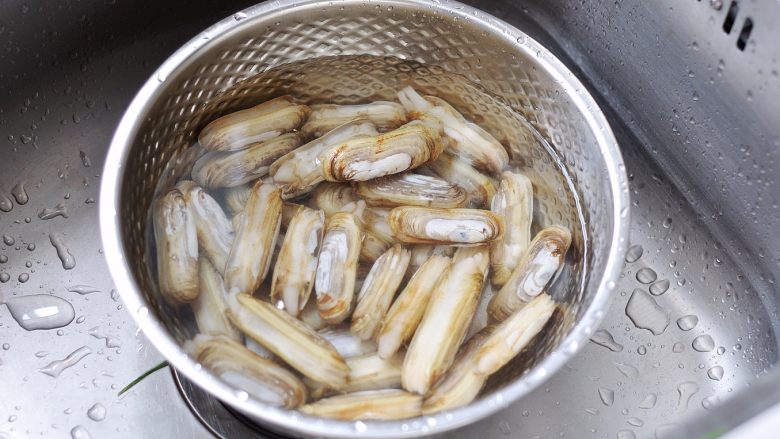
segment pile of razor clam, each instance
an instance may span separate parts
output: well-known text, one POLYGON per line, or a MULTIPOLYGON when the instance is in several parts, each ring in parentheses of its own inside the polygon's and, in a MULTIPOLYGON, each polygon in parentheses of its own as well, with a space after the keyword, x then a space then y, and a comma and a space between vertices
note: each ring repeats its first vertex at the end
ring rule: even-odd
POLYGON ((508 152, 493 136, 468 120, 446 102, 406 87, 398 93, 399 103, 382 101, 360 105, 304 105, 286 95, 214 120, 201 131, 198 142, 207 152, 194 163, 190 180, 181 181, 155 201, 153 215, 160 292, 171 306, 190 305, 200 333, 187 344, 188 351, 214 374, 263 402, 316 416, 352 420, 408 418, 466 405, 477 396, 489 376, 513 359, 542 329, 557 306, 544 289, 560 270, 571 240, 570 231, 557 225, 545 228, 532 238, 533 187, 527 176, 508 170, 508 152), (488 302, 488 326, 471 328, 476 310, 488 281, 496 292, 488 302), (232 218, 217 200, 223 200, 232 218))

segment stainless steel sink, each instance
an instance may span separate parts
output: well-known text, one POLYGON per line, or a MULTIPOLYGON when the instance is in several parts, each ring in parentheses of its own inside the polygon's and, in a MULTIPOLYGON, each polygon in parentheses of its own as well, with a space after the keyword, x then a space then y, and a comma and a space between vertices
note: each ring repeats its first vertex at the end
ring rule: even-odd
MULTIPOLYGON (((780 268, 780 212, 776 195, 780 173, 780 45, 780 3, 773 1, 600 2, 555 0, 523 2, 491 0, 471 3, 514 24, 547 45, 584 79, 605 109, 622 148, 632 187, 632 249, 612 307, 596 339, 544 388, 493 417, 455 433, 456 437, 690 437, 737 428, 734 436, 772 420, 757 415, 780 402, 780 376, 770 370, 778 360, 776 279, 780 268), (656 336, 636 315, 668 315, 670 324, 656 336), (630 319, 624 311, 632 297, 640 312, 630 319)), ((101 253, 95 202, 103 159, 113 128, 138 87, 165 57, 203 28, 253 2, 161 1, 140 5, 129 1, 0 2, 0 202, 18 182, 24 182, 31 201, 0 214, 0 232, 15 243, 0 243, 1 271, 11 279, 0 285, 2 297, 52 293, 73 303, 77 319, 60 330, 26 332, 0 308, 0 437, 77 437, 83 429, 93 437, 208 437, 212 429, 232 437, 271 436, 243 422, 184 382, 181 389, 169 373, 158 372, 120 399, 117 390, 161 359, 140 335, 115 294, 101 253), (54 378, 37 370, 64 357, 86 345, 91 353, 54 378), (75 269, 64 270, 48 237, 58 231, 76 259, 75 269), (39 210, 62 203, 69 215, 39 220, 39 210), (83 295, 74 290, 75 285, 89 285, 100 291, 83 295), (98 411, 87 412, 96 403, 107 409, 103 421, 98 411)))

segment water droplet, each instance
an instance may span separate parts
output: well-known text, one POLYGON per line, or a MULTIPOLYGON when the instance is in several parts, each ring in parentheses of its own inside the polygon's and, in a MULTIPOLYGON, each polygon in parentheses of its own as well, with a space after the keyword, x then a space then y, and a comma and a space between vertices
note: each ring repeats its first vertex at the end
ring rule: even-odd
POLYGON ((12 188, 11 193, 14 198, 19 205, 25 205, 29 200, 29 198, 24 185, 24 182, 19 182, 12 188))
POLYGON ((100 291, 98 288, 86 285, 74 285, 67 288, 67 291, 72 292, 74 292, 83 295, 94 293, 100 291))
POLYGON ((638 407, 642 409, 651 409, 655 407, 657 400, 657 395, 653 393, 650 393, 641 401, 638 407))
POLYGON ((668 290, 670 285, 670 281, 666 279, 662 279, 664 280, 659 280, 651 284, 649 288, 650 293, 656 296, 662 295, 668 290))
POLYGON ((1 347, 2 347, 2 349, 7 351, 8 350, 10 349, 10 344, 8 343, 3 343, 1 347))
POLYGON ((644 423, 640 418, 635 417, 631 417, 627 419, 627 423, 635 427, 641 427, 645 424, 644 423))
POLYGON ((672 218, 666 218, 663 222, 662 224, 664 228, 670 228, 672 224, 673 221, 672 218))
POLYGON ((243 19, 247 18, 247 14, 243 12, 238 12, 233 15, 234 20, 239 21, 243 20, 243 19))
POLYGON ((57 336, 62 336, 64 335, 64 331, 60 329, 61 330, 57 330, 56 333, 57 336))
POLYGON ((5 234, 3 236, 3 241, 5 245, 10 246, 14 245, 15 243, 15 239, 9 235, 5 234))
POLYGON ((638 270, 636 274, 636 279, 640 282, 644 284, 649 284, 656 281, 657 277, 657 273, 653 269, 645 267, 638 270))
POLYGON ((83 166, 86 167, 91 167, 91 160, 83 150, 80 150, 79 153, 80 158, 83 166))
POLYGON ((609 331, 602 329, 596 331, 593 335, 590 340, 595 343, 608 349, 614 352, 621 352, 624 348, 623 346, 615 341, 612 335, 609 331))
POLYGON ((614 391, 610 389, 606 388, 599 388, 598 391, 599 396, 602 402, 606 406, 612 406, 614 402, 614 391))
POLYGON ((70 432, 71 436, 72 439, 91 439, 91 435, 89 433, 83 426, 78 425, 74 427, 73 427, 70 432))
POLYGON ((718 355, 722 355, 726 352, 726 348, 722 346, 721 346, 719 347, 718 347, 716 352, 717 352, 718 355))
POLYGON ((21 283, 26 283, 29 279, 29 274, 27 273, 21 273, 18 277, 18 281, 21 283))
POLYGON ((80 316, 76 319, 76 323, 79 324, 84 322, 85 321, 85 317, 84 316, 80 316))
POLYGON ((688 315, 681 317, 677 320, 677 324, 680 329, 684 331, 689 331, 697 326, 699 318, 695 315, 688 315))
POLYGON ((11 315, 21 327, 28 331, 41 329, 46 330, 58 328, 66 326, 74 319, 75 313, 73 306, 66 300, 56 296, 46 295, 28 295, 30 296, 13 297, 5 301, 11 315))
POLYGON ((0 255, 0 263, 7 263, 8 259, 6 255, 0 255))
POLYGON ((684 346, 682 343, 678 342, 677 342, 673 344, 672 351, 675 353, 680 353, 684 351, 684 346))
POLYGON ((617 439, 636 439, 636 437, 633 431, 629 430, 622 430, 617 433, 617 439))
POLYGON ((48 352, 46 351, 39 351, 34 354, 37 358, 43 358, 47 356, 48 354, 48 352))
POLYGON ((120 296, 118 292, 114 289, 113 288, 110 292, 110 298, 115 302, 119 300, 120 296))
POLYGON ((63 268, 67 270, 73 269, 75 267, 76 263, 75 259, 68 249, 67 249, 62 240, 62 236, 58 233, 53 233, 49 235, 51 244, 55 247, 58 256, 62 263, 63 268))
POLYGON ((692 345, 693 349, 699 352, 709 352, 713 350, 715 346, 714 341, 710 335, 704 334, 706 335, 701 335, 697 337, 693 340, 692 345))
POLYGON ((99 327, 94 327, 90 329, 89 328, 88 333, 93 337, 99 339, 104 339, 107 348, 117 348, 121 347, 120 343, 118 339, 112 336, 104 334, 99 331, 99 327))
POLYGON ((697 384, 693 382, 688 381, 680 384, 677 389, 678 393, 678 406, 683 410, 687 409, 689 401, 693 396, 699 389, 697 384))
POLYGON ((600 413, 598 409, 592 408, 589 408, 585 409, 585 412, 591 415, 593 415, 595 416, 599 414, 600 413))
POLYGON ((628 378, 633 379, 637 378, 639 375, 638 369, 633 366, 623 363, 614 363, 619 372, 628 378))
POLYGON ((0 283, 5 283, 9 281, 10 280, 10 276, 8 273, 4 272, 2 273, 0 273, 0 283))
POLYGON ((719 366, 714 366, 708 370, 707 374, 709 378, 716 381, 720 381, 724 375, 724 371, 723 367, 719 366))
POLYGON ((106 408, 99 403, 96 403, 90 407, 87 412, 88 417, 94 421, 99 422, 105 419, 106 415, 106 408))
POLYGON ((637 328, 650 330, 655 335, 659 335, 663 333, 667 327, 670 321, 669 315, 664 309, 660 307, 652 296, 641 290, 635 289, 626 306, 625 313, 637 328))
POLYGON ((367 429, 367 427, 365 423, 361 421, 357 421, 354 423, 354 427, 356 431, 361 432, 365 432, 367 429))
POLYGON ((6 212, 10 212, 13 208, 13 203, 11 199, 6 195, 2 193, 0 193, 0 211, 6 212))
POLYGON ((640 355, 645 355, 647 352, 647 350, 645 346, 641 345, 637 348, 637 353, 640 355))
POLYGON ((714 406, 720 403, 720 400, 718 396, 714 395, 706 397, 701 400, 702 407, 703 407, 708 410, 712 409, 714 406))
POLYGON ((34 251, 36 247, 37 246, 33 243, 29 243, 27 246, 28 251, 34 251))
POLYGON ((639 245, 632 245, 628 250, 625 257, 625 262, 632 263, 640 259, 643 254, 643 247, 639 245))
POLYGON ((48 220, 60 216, 64 218, 68 218, 69 214, 67 209, 62 203, 58 203, 54 208, 45 208, 41 209, 38 213, 38 218, 42 220, 48 220))
POLYGON ((70 354, 62 360, 57 360, 50 363, 38 371, 40 372, 53 377, 58 377, 64 370, 73 366, 86 356, 92 352, 90 348, 86 346, 82 346, 70 354))

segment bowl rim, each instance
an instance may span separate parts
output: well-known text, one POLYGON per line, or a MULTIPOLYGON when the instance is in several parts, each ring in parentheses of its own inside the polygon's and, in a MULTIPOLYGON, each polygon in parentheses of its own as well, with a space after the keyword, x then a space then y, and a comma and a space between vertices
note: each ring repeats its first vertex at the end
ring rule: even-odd
MULTIPOLYGON (((321 437, 414 437, 419 435, 440 433, 475 422, 508 406, 536 388, 560 368, 586 344, 590 336, 602 320, 612 297, 628 244, 630 217, 629 193, 624 163, 617 142, 604 114, 586 88, 566 66, 546 48, 517 28, 485 12, 453 0, 441 0, 435 3, 424 0, 388 0, 383 3, 390 5, 425 7, 459 16, 493 32, 536 59, 558 82, 584 116, 598 143, 599 149, 605 160, 610 190, 613 196, 612 211, 612 232, 614 239, 610 244, 603 275, 589 307, 557 348, 525 375, 490 395, 463 407, 402 421, 344 421, 318 418, 294 411, 275 408, 252 398, 245 392, 237 391, 194 361, 176 341, 163 324, 149 312, 149 305, 142 295, 125 257, 125 247, 120 234, 120 219, 118 215, 124 167, 134 138, 148 109, 161 93, 161 86, 169 75, 195 61, 200 50, 244 26, 251 26, 253 19, 260 19, 276 13, 289 13, 291 9, 309 9, 334 3, 322 0, 281 0, 251 6, 216 23, 197 35, 170 56, 148 79, 131 102, 116 129, 105 161, 100 189, 99 222, 105 257, 113 280, 130 314, 155 348, 180 372, 199 386, 222 401, 259 420, 271 424, 271 428, 321 437)), ((342 0, 336 3, 346 5, 359 2, 355 0, 342 0)))

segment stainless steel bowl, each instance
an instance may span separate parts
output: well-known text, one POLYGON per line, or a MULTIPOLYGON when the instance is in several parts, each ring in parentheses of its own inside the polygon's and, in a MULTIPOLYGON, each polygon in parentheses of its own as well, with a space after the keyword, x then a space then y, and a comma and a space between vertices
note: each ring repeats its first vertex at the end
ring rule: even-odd
POLYGON ((141 329, 172 365, 205 390, 269 427, 289 434, 328 437, 409 437, 427 433, 438 433, 473 422, 509 405, 539 385, 582 347, 603 316, 619 274, 627 244, 629 203, 627 178, 618 146, 601 111, 579 81, 547 50, 519 30, 487 14, 457 2, 410 0, 372 2, 354 1, 281 1, 258 5, 233 15, 204 31, 171 56, 144 85, 130 105, 116 131, 106 161, 101 188, 100 221, 103 243, 111 274, 122 297, 141 329), (161 303, 149 269, 147 216, 154 192, 163 179, 174 178, 186 170, 193 141, 204 122, 263 98, 291 90, 315 101, 321 95, 343 103, 385 98, 399 85, 407 83, 452 100, 456 107, 510 145, 514 164, 529 170, 538 195, 537 224, 563 223, 573 229, 573 245, 565 269, 551 292, 563 308, 556 325, 535 343, 533 355, 522 356, 490 382, 484 395, 469 406, 423 418, 394 422, 346 422, 320 419, 267 406, 216 378, 190 358, 180 345, 193 334, 189 319, 161 303))

